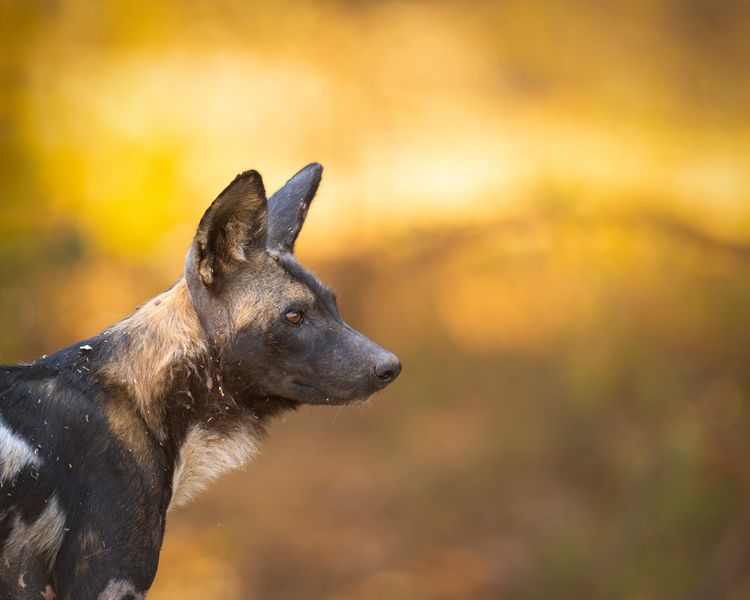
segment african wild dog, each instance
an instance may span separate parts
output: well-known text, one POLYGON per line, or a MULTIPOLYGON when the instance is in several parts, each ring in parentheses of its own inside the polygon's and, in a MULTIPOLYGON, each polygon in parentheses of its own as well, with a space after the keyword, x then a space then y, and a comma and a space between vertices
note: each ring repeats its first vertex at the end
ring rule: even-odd
POLYGON ((321 178, 322 166, 313 163, 300 171, 267 202, 260 175, 253 170, 240 174, 214 201, 203 216, 187 258, 183 277, 172 287, 105 332, 30 364, 0 368, 0 598, 54 598, 69 600, 144 598, 155 575, 168 509, 185 503, 220 473, 242 465, 255 451, 269 418, 301 404, 342 404, 367 397, 396 379, 401 369, 398 359, 350 327, 339 317, 334 294, 293 258, 293 247, 321 178))

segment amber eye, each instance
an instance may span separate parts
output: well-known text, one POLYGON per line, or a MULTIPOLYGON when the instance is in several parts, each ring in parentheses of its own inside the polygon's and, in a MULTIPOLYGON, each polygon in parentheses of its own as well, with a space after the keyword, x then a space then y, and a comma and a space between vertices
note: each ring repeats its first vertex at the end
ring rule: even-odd
POLYGON ((303 312, 299 311, 292 310, 285 313, 286 320, 295 325, 301 323, 302 319, 302 313, 303 312))

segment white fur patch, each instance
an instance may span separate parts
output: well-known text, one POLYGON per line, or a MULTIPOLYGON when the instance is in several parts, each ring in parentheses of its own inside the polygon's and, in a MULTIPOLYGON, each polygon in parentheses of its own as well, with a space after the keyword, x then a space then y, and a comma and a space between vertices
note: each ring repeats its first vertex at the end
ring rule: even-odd
POLYGON ((121 579, 113 579, 108 582, 107 587, 97 596, 97 600, 120 600, 127 596, 134 596, 138 600, 145 598, 145 594, 136 591, 135 587, 129 581, 121 579))
POLYGON ((40 558, 49 569, 55 561, 64 537, 65 515, 59 505, 56 495, 52 495, 48 501, 47 506, 33 523, 27 524, 16 514, 12 528, 3 548, 2 559, 5 564, 14 564, 20 566, 29 558, 40 558))
POLYGON ((42 458, 35 453, 33 448, 23 437, 13 432, 0 418, 0 484, 4 485, 9 482, 15 479, 22 469, 29 465, 39 469, 42 462, 42 458))
POLYGON ((202 425, 194 426, 188 433, 181 447, 173 478, 173 493, 169 508, 179 507, 188 503, 211 482, 227 471, 242 467, 257 453, 258 443, 252 424, 237 424, 234 430, 227 433, 220 433, 211 430, 202 425))

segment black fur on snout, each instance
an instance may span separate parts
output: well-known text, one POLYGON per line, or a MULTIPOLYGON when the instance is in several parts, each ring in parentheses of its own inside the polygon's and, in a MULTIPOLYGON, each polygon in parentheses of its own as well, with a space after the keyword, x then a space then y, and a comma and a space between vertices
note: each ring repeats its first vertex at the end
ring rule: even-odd
POLYGON ((274 255, 274 260, 282 269, 275 274, 290 283, 293 290, 302 289, 308 292, 304 299, 279 297, 272 300, 275 309, 274 318, 261 325, 249 325, 238 332, 233 344, 229 361, 237 378, 254 383, 261 394, 280 396, 304 403, 319 404, 341 404, 366 398, 395 380, 402 369, 398 359, 343 321, 337 306, 335 295, 289 254, 274 255), (284 317, 288 307, 303 314, 300 324, 291 325, 284 317))

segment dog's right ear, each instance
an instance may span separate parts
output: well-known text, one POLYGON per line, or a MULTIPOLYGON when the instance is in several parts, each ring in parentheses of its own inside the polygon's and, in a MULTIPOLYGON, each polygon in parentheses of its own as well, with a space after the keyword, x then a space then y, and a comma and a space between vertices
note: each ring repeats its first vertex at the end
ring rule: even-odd
POLYGON ((255 251, 263 251, 266 246, 267 224, 267 203, 263 183, 259 173, 253 170, 239 174, 216 199, 207 210, 200 221, 188 262, 187 269, 193 269, 207 288, 212 287, 233 262, 245 260, 255 251))
POLYGON ((321 180, 323 168, 319 163, 312 163, 300 170, 279 190, 269 199, 268 234, 267 241, 269 250, 280 252, 293 253, 295 242, 304 223, 309 206, 316 193, 321 180))

